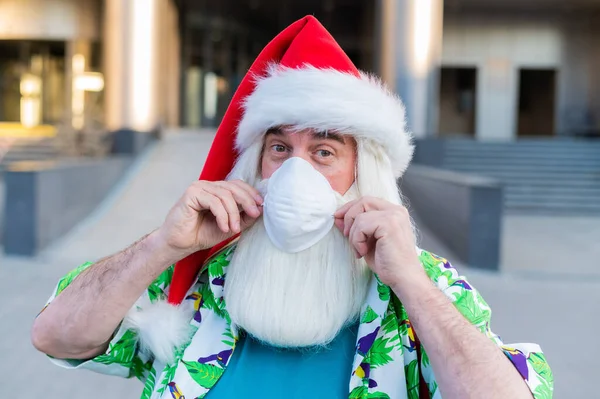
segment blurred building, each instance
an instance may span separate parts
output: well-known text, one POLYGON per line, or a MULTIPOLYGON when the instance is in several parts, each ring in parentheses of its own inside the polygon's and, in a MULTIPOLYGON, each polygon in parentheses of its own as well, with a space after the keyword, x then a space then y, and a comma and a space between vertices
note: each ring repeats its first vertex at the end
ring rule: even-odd
POLYGON ((147 133, 163 126, 216 127, 235 88, 258 52, 276 32, 303 15, 314 14, 324 23, 359 67, 379 74, 400 94, 407 106, 409 124, 416 136, 460 136, 488 140, 509 141, 528 136, 544 137, 598 135, 600 123, 600 0, 370 0, 17 0, 0 0, 0 137, 68 137, 80 144, 106 132, 134 131, 147 133))
MULTIPOLYGON (((461 187, 449 190, 431 206, 455 214, 466 205, 487 209, 494 200, 472 201, 473 181, 463 174, 482 174, 493 179, 503 210, 531 213, 600 213, 600 139, 600 121, 600 0, 98 0, 0 0, 0 225, 15 245, 3 242, 11 253, 34 253, 41 244, 61 235, 89 212, 120 177, 131 157, 106 157, 115 153, 135 154, 165 127, 217 127, 233 94, 255 57, 271 38, 295 20, 311 13, 321 20, 360 69, 380 75, 405 103, 409 127, 417 139, 414 163, 433 166, 432 191, 440 191, 440 167, 458 172, 449 184, 461 187), (15 161, 83 157, 99 158, 56 163, 32 162, 5 167, 15 161), (84 199, 77 195, 78 212, 69 200, 71 190, 90 194, 84 199), (15 215, 18 207, 24 216, 15 215)), ((489 218, 468 216, 456 226, 463 226, 476 219, 489 226, 489 218)))

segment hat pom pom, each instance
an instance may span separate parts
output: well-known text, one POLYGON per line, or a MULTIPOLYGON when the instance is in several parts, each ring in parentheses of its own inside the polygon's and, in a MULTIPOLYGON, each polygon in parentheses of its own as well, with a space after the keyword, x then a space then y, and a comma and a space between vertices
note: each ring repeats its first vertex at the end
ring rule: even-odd
POLYGON ((173 362, 176 350, 189 341, 191 334, 190 320, 194 309, 187 309, 182 306, 176 306, 161 300, 152 302, 145 294, 138 301, 127 314, 123 322, 124 327, 137 333, 141 352, 149 352, 159 361, 169 364, 173 362))

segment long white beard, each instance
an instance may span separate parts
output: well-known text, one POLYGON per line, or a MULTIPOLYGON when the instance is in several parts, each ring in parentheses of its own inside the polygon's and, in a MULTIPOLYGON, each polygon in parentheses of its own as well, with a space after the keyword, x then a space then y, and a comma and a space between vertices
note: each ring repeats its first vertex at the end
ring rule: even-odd
MULTIPOLYGON (((300 347, 324 345, 332 341, 344 326, 357 318, 365 299, 370 279, 372 274, 363 259, 356 259, 347 239, 334 227, 318 244, 298 253, 286 253, 275 247, 268 237, 262 220, 258 220, 252 227, 242 234, 227 271, 224 294, 227 309, 233 323, 261 341, 277 347, 300 347)), ((348 193, 344 198, 338 197, 340 205, 357 197, 357 193, 348 193)))

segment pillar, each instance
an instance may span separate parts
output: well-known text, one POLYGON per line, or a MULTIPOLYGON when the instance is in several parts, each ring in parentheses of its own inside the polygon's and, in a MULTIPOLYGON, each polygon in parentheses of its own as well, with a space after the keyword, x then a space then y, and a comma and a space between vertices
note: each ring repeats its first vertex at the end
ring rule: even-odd
POLYGON ((439 92, 439 74, 441 63, 443 20, 443 0, 378 0, 376 11, 377 40, 376 65, 384 80, 397 91, 405 104, 408 127, 417 138, 437 134, 438 126, 439 92))
POLYGON ((158 127, 160 120, 160 111, 158 87, 159 81, 160 25, 160 2, 165 0, 105 0, 104 37, 105 105, 106 125, 109 130, 115 132, 115 144, 114 151, 118 153, 136 153, 149 141, 150 133, 158 127))

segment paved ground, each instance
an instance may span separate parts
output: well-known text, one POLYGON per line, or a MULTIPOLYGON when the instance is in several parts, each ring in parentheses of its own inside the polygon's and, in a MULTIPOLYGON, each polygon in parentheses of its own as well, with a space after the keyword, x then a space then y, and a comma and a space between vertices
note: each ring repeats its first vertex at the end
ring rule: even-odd
MULTIPOLYGON (((209 133, 184 133, 170 135, 145 153, 100 208, 65 238, 34 259, 0 256, 0 279, 4 284, 0 296, 0 354, 0 388, 12 399, 50 398, 138 398, 142 388, 138 382, 103 376, 84 371, 66 371, 51 365, 45 357, 34 350, 28 340, 31 322, 61 275, 85 260, 93 260, 120 249, 159 225, 167 211, 189 183, 197 178, 212 137, 209 133)), ((595 396, 595 371, 600 353, 600 345, 595 343, 597 305, 600 301, 599 246, 595 243, 600 236, 600 219, 506 217, 504 227, 503 252, 503 273, 495 274, 472 270, 455 262, 481 292, 495 311, 493 327, 507 342, 536 342, 542 345, 548 356, 556 376, 556 398, 586 398, 595 396)), ((452 255, 426 230, 421 231, 421 246, 453 259, 452 255)))

